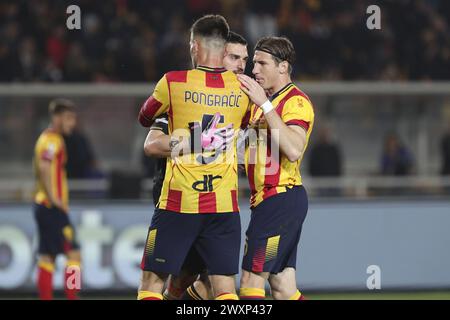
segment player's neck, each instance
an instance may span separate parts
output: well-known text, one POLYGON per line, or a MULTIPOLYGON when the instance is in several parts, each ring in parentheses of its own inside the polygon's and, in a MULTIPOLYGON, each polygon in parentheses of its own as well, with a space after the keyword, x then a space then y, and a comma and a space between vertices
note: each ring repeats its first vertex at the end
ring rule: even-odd
POLYGON ((269 95, 269 96, 273 96, 274 94, 278 92, 282 89, 287 85, 293 81, 289 78, 291 77, 285 77, 279 80, 273 87, 267 90, 269 95))
POLYGON ((62 133, 61 127, 60 129, 57 125, 51 124, 50 124, 47 129, 51 132, 54 132, 60 134, 62 133))
POLYGON ((223 68, 223 53, 209 52, 204 52, 200 54, 199 55, 197 62, 197 66, 204 66, 210 68, 223 68))

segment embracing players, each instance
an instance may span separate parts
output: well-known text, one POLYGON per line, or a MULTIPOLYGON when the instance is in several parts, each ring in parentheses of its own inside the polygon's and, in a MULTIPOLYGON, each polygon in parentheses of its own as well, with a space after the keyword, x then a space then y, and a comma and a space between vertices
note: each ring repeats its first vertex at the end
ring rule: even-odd
MULTIPOLYGON (((212 297, 210 285, 205 265, 195 248, 192 248, 188 254, 179 275, 175 276, 171 275, 168 279, 167 283, 167 287, 163 295, 164 299, 171 300, 181 299, 186 300, 205 300, 212 297)), ((145 142, 144 149, 147 155, 152 156, 160 157, 157 162, 156 171, 153 188, 153 199, 155 208, 158 202, 165 174, 166 162, 165 158, 161 158, 160 150, 157 149, 159 136, 168 135, 168 124, 167 113, 161 117, 156 119, 151 127, 145 142)), ((242 74, 245 70, 248 58, 247 41, 240 35, 230 30, 225 48, 225 56, 223 60, 223 64, 226 69, 232 71, 236 74, 242 74)))
POLYGON ((241 91, 239 82, 234 73, 223 68, 224 51, 229 31, 228 24, 222 16, 208 15, 197 20, 193 25, 191 31, 191 55, 195 69, 169 72, 157 84, 153 94, 144 104, 138 117, 143 126, 149 127, 158 116, 166 112, 168 116, 169 135, 161 137, 155 143, 154 147, 159 150, 159 155, 167 157, 166 171, 159 202, 152 220, 147 239, 142 264, 143 273, 139 290, 138 299, 161 300, 165 279, 169 274, 178 275, 189 252, 193 247, 203 261, 208 272, 214 298, 220 300, 237 299, 234 275, 238 273, 240 242, 240 221, 237 200, 237 163, 234 130, 240 127, 248 109, 249 101, 247 96, 241 91))

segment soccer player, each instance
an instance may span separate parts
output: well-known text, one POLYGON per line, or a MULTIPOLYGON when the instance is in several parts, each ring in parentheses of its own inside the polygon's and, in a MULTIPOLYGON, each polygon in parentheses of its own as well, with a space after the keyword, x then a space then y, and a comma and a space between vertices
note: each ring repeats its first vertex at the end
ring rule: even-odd
MULTIPOLYGON (((235 148, 227 149, 228 144, 235 142, 232 128, 236 129, 240 127, 248 109, 249 103, 248 97, 241 91, 239 81, 234 73, 223 68, 224 50, 229 31, 228 23, 221 15, 208 15, 196 20, 191 29, 191 56, 195 69, 169 72, 157 83, 153 95, 144 103, 139 114, 139 122, 146 127, 151 126, 155 118, 166 112, 168 117, 169 134, 154 141, 154 147, 146 150, 159 150, 156 155, 167 157, 166 172, 159 201, 149 230, 141 266, 143 271, 139 290, 138 299, 161 300, 165 280, 169 274, 178 275, 189 251, 193 248, 197 251, 207 268, 214 297, 219 300, 236 300, 234 277, 238 270, 240 243, 240 221, 237 202, 237 164, 235 148), (225 158, 231 152, 231 160, 225 158), (198 145, 197 140, 201 141, 200 150, 198 145), (189 134, 178 134, 182 131, 189 134)), ((151 151, 147 155, 153 155, 151 151)))
POLYGON ((248 53, 247 42, 244 37, 230 30, 228 37, 227 42, 225 49, 225 56, 223 59, 223 64, 226 69, 232 71, 236 74, 243 74, 245 70, 248 59, 248 53))
POLYGON ((74 228, 69 219, 68 194, 68 188, 65 167, 67 156, 62 134, 71 134, 76 124, 76 115, 74 105, 70 100, 57 99, 50 102, 49 109, 51 124, 39 137, 35 145, 33 161, 36 181, 36 189, 34 199, 34 214, 38 229, 39 237, 39 248, 37 285, 40 299, 49 300, 53 298, 53 274, 55 267, 55 259, 58 254, 65 254, 67 258, 67 264, 65 272, 65 294, 68 299, 77 299, 78 288, 72 288, 73 283, 68 284, 68 277, 72 275, 74 270, 79 270, 80 262, 80 253, 78 244, 76 240, 74 228))
MULTIPOLYGON (((195 249, 191 249, 185 260, 179 276, 169 276, 167 283, 167 287, 163 295, 165 300, 206 300, 212 296, 211 289, 204 263, 195 249)), ((236 74, 242 74, 245 70, 248 57, 247 41, 240 35, 230 30, 227 40, 223 62, 225 69, 232 71, 236 74)), ((161 117, 156 119, 151 127, 144 146, 144 150, 148 150, 148 154, 153 154, 158 153, 158 150, 152 150, 157 140, 164 135, 168 135, 168 126, 167 113, 161 117)), ((157 160, 156 171, 153 188, 153 199, 155 208, 160 195, 165 173, 166 162, 163 157, 157 160)))
POLYGON ((300 171, 300 166, 314 123, 314 112, 310 99, 297 87, 292 83, 291 74, 295 56, 293 45, 288 39, 281 37, 266 37, 259 40, 255 47, 253 72, 256 81, 245 75, 238 75, 243 91, 247 93, 254 103, 250 118, 250 126, 256 131, 257 139, 250 139, 246 154, 246 169, 251 190, 251 220, 246 233, 246 248, 243 260, 240 294, 241 299, 263 299, 265 295, 265 280, 269 281, 273 299, 303 300, 303 296, 297 288, 295 274, 297 250, 303 223, 307 213, 308 204, 307 195, 303 186, 300 171), (278 135, 279 140, 272 137, 278 135))

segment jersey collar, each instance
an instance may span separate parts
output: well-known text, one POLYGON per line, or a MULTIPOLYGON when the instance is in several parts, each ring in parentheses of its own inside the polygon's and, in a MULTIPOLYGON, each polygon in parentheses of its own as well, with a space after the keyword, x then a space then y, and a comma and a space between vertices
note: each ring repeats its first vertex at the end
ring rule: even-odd
POLYGON ((223 67, 217 68, 213 68, 205 66, 198 66, 196 69, 207 72, 214 73, 222 73, 228 71, 223 67))
POLYGON ((291 82, 286 85, 277 92, 270 97, 269 98, 269 99, 271 102, 276 99, 276 98, 282 94, 287 91, 295 85, 291 82))

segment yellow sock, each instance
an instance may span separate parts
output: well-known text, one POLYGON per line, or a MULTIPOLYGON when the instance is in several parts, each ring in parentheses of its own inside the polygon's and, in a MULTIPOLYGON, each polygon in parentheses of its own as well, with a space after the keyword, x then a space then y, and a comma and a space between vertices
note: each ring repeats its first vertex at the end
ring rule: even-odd
POLYGON ((215 297, 215 300, 239 300, 239 297, 235 294, 227 293, 223 293, 215 297))
POLYGON ((138 294, 137 300, 163 300, 163 298, 162 294, 148 291, 139 291, 138 294))
POLYGON ((288 299, 289 300, 299 300, 301 296, 301 293, 298 289, 295 294, 288 299))
POLYGON ((52 263, 51 262, 39 261, 38 263, 38 267, 50 273, 53 273, 55 269, 55 265, 52 263))
POLYGON ((264 289, 256 288, 241 288, 240 291, 239 295, 241 300, 255 300, 264 299, 265 297, 265 291, 264 289))
POLYGON ((66 265, 67 267, 76 266, 80 267, 81 264, 80 261, 74 260, 67 260, 66 265))

